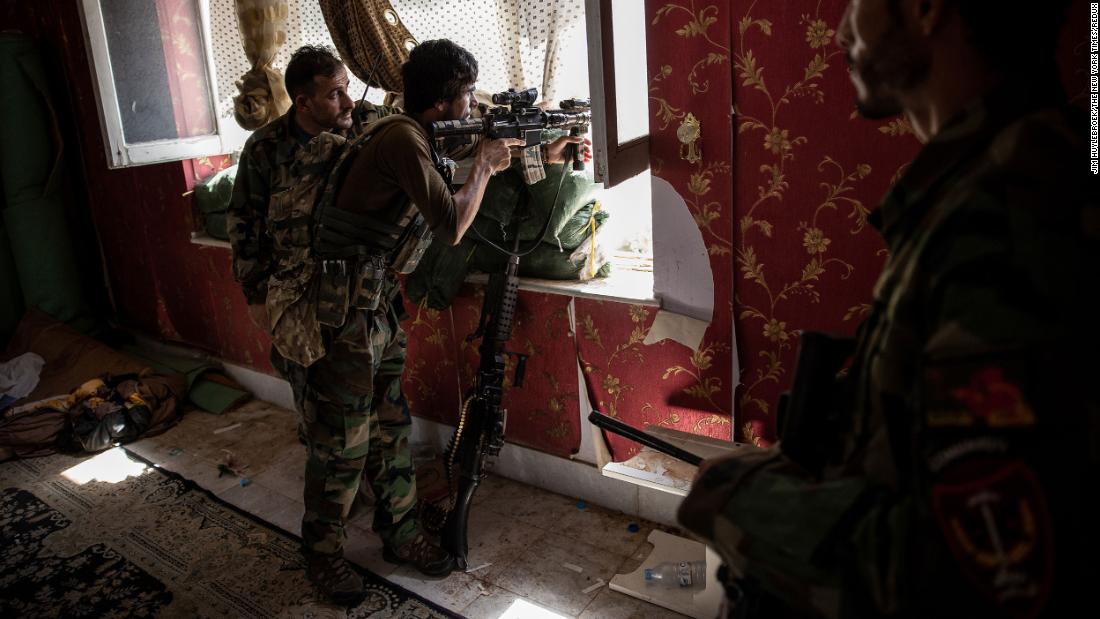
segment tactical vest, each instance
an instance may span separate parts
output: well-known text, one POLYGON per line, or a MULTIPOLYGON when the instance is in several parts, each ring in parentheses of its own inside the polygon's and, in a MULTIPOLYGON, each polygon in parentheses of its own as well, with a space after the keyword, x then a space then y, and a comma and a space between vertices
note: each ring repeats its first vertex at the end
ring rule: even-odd
POLYGON ((337 207, 335 203, 344 179, 359 152, 376 131, 373 126, 362 136, 349 143, 337 159, 317 204, 312 238, 314 255, 320 262, 318 293, 318 320, 323 324, 337 327, 343 325, 348 307, 370 310, 377 308, 383 296, 393 297, 398 287, 391 274, 409 274, 415 269, 433 238, 429 227, 417 208, 407 198, 377 212, 356 213, 337 207))
POLYGON ((352 213, 334 205, 341 185, 356 156, 374 133, 373 125, 366 133, 350 141, 330 133, 322 133, 297 152, 291 171, 295 182, 290 190, 272 197, 269 221, 279 273, 294 272, 293 277, 283 277, 278 287, 269 285, 268 312, 271 320, 273 345, 284 358, 307 367, 325 355, 321 326, 342 327, 350 309, 373 311, 385 297, 389 301, 400 290, 394 274, 406 274, 414 270, 433 237, 424 219, 409 199, 373 213, 352 213))

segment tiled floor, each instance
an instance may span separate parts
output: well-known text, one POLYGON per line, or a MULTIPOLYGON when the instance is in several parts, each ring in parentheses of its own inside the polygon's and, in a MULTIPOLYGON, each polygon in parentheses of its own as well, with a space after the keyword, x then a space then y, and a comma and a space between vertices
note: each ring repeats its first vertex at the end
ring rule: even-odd
MULTIPOLYGON (((469 573, 455 573, 442 580, 423 580, 413 568, 395 566, 381 560, 381 540, 369 530, 372 513, 361 514, 350 522, 345 552, 348 558, 382 576, 441 605, 473 619, 501 617, 576 617, 586 619, 613 619, 679 617, 683 616, 614 591, 605 585, 615 574, 634 571, 652 548, 645 540, 655 524, 589 505, 579 509, 576 500, 490 474, 479 488, 471 511, 469 573), (639 525, 636 533, 627 529, 631 523, 639 525)), ((180 424, 168 432, 127 445, 130 450, 193 481, 231 503, 290 532, 298 533, 303 509, 301 499, 305 451, 296 439, 294 413, 256 400, 221 417, 198 411, 188 413, 180 424), (227 461, 251 482, 243 486, 239 477, 219 474, 218 465, 227 461)))

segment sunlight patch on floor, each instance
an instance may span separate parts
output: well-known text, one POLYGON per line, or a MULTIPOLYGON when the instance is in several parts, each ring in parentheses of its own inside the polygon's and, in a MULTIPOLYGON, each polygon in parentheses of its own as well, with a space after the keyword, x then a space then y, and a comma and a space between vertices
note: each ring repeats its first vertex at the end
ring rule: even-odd
POLYGON ((146 464, 130 459, 122 448, 115 447, 80 463, 62 472, 61 475, 79 485, 95 480, 108 483, 117 483, 123 481, 131 476, 139 476, 148 468, 146 464))
POLYGON ((517 599, 505 612, 497 617, 497 619, 567 619, 567 617, 553 612, 522 599, 517 599))

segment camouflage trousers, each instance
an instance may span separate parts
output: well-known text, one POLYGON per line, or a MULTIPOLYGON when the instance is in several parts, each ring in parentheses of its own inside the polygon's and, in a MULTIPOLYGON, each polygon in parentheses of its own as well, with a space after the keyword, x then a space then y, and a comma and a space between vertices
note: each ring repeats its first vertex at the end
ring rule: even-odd
POLYGON ((332 332, 326 356, 307 368, 286 360, 273 349, 272 362, 292 386, 301 421, 300 432, 307 447, 304 493, 305 512, 302 523, 303 546, 306 551, 327 554, 341 553, 346 536, 345 522, 365 472, 376 498, 373 528, 387 546, 398 546, 414 538, 419 530, 416 512, 415 477, 410 448, 411 416, 400 385, 406 357, 406 335, 399 325, 396 311, 386 304, 373 312, 351 311, 344 326, 332 332))

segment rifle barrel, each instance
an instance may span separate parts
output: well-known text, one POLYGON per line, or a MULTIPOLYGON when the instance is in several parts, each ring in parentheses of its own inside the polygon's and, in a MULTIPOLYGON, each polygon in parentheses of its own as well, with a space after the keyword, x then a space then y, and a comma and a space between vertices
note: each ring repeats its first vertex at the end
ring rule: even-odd
POLYGON ((702 462, 703 458, 664 440, 632 427, 616 419, 594 410, 589 415, 588 420, 595 425, 603 429, 619 435, 696 466, 702 462))

